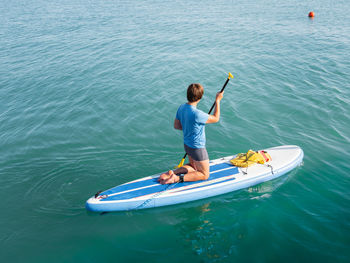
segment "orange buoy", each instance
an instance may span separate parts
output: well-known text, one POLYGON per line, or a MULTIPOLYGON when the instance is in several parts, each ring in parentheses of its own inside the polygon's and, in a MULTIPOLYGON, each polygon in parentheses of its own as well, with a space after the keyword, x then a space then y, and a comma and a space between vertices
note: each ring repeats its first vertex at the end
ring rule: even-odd
POLYGON ((314 16, 314 12, 310 11, 312 12, 309 12, 308 16, 311 18, 315 17, 314 16))

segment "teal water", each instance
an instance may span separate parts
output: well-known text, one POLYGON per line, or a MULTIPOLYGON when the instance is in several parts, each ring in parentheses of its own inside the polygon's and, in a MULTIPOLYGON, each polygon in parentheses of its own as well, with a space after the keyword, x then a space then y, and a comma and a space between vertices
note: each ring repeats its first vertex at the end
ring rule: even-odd
POLYGON ((350 262, 350 229, 350 162, 350 38, 349 1, 264 1, 260 0, 216 1, 131 1, 31 0, 1 1, 0 8, 0 196, 1 200, 0 235, 1 262, 310 262, 350 262), (192 203, 134 212, 109 213, 102 216, 85 211, 85 201, 94 193, 134 179, 169 169, 179 162, 183 154, 181 133, 171 128, 177 107, 184 102, 186 87, 193 82, 201 82, 205 88, 205 95, 198 108, 208 111, 216 93, 222 86, 230 70, 235 77, 226 89, 220 122, 207 127, 207 149, 212 159, 244 151, 288 144, 301 145, 305 154, 303 165, 280 179, 236 192, 192 203), (312 21, 306 16, 311 9, 316 13, 312 21))

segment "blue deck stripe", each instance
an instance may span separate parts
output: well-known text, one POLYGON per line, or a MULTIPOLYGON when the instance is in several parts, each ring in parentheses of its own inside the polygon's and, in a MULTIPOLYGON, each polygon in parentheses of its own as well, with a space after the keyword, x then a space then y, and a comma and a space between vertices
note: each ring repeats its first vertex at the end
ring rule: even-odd
POLYGON ((115 187, 105 191, 100 194, 102 195, 108 195, 129 190, 136 189, 142 187, 149 186, 157 183, 157 178, 153 178, 145 180, 144 180, 132 183, 129 183, 121 185, 115 187))
POLYGON ((223 169, 231 167, 233 167, 233 165, 229 163, 220 163, 222 164, 218 164, 210 166, 210 172, 212 172, 223 169))
MULTIPOLYGON (((129 199, 145 195, 152 194, 162 191, 166 189, 168 185, 162 185, 158 183, 156 178, 154 178, 155 183, 153 187, 152 187, 141 189, 136 190, 121 194, 117 195, 114 195, 100 200, 102 201, 123 200, 129 199)), ((233 167, 233 168, 218 172, 210 175, 210 176, 208 180, 209 181, 220 178, 226 176, 233 175, 238 173, 238 169, 237 167, 233 167)), ((195 182, 186 182, 177 184, 173 189, 196 184, 204 182, 202 181, 197 181, 195 182)), ((208 186, 213 184, 208 184, 210 185, 205 185, 208 186)))
MULTIPOLYGON (((126 191, 139 188, 142 187, 148 186, 155 185, 158 183, 156 178, 150 178, 152 179, 143 180, 141 181, 128 183, 120 185, 105 191, 100 194, 101 195, 109 195, 114 194, 120 192, 126 191)), ((228 163, 220 163, 222 164, 218 164, 210 166, 210 172, 215 172, 215 171, 227 168, 234 166, 228 163)))

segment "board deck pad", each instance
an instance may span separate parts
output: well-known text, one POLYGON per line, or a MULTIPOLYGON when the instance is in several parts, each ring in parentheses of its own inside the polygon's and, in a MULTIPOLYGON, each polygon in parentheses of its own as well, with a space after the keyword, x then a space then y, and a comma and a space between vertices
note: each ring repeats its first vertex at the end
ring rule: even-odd
MULTIPOLYGON (((99 195, 107 195, 108 197, 101 200, 102 201, 122 200, 139 197, 147 195, 155 194, 163 191, 167 189, 168 185, 163 185, 158 182, 158 178, 150 178, 145 180, 127 183, 113 188, 103 192, 99 195)), ((227 162, 226 163, 214 164, 210 166, 210 175, 204 186, 202 185, 203 181, 187 182, 179 183, 171 189, 181 188, 188 186, 199 184, 198 188, 215 184, 223 182, 224 181, 216 182, 218 181, 212 182, 213 180, 233 175, 238 173, 238 168, 227 162)), ((192 187, 183 190, 183 191, 191 189, 191 190, 196 187, 192 187)), ((231 178, 228 180, 232 180, 235 178, 231 178)))

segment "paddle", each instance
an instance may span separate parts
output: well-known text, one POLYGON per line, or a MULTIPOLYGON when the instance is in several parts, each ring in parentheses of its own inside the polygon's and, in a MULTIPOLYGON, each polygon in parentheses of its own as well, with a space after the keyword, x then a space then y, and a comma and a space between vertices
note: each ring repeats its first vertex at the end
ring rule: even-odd
MULTIPOLYGON (((220 92, 221 93, 223 92, 226 86, 231 78, 234 78, 232 74, 229 71, 228 76, 228 77, 220 92)), ((186 158, 187 154, 186 152, 178 166, 175 168, 179 168, 182 167, 186 158)), ((216 103, 217 102, 214 102, 208 113, 209 114, 210 114, 214 107, 216 103)))

